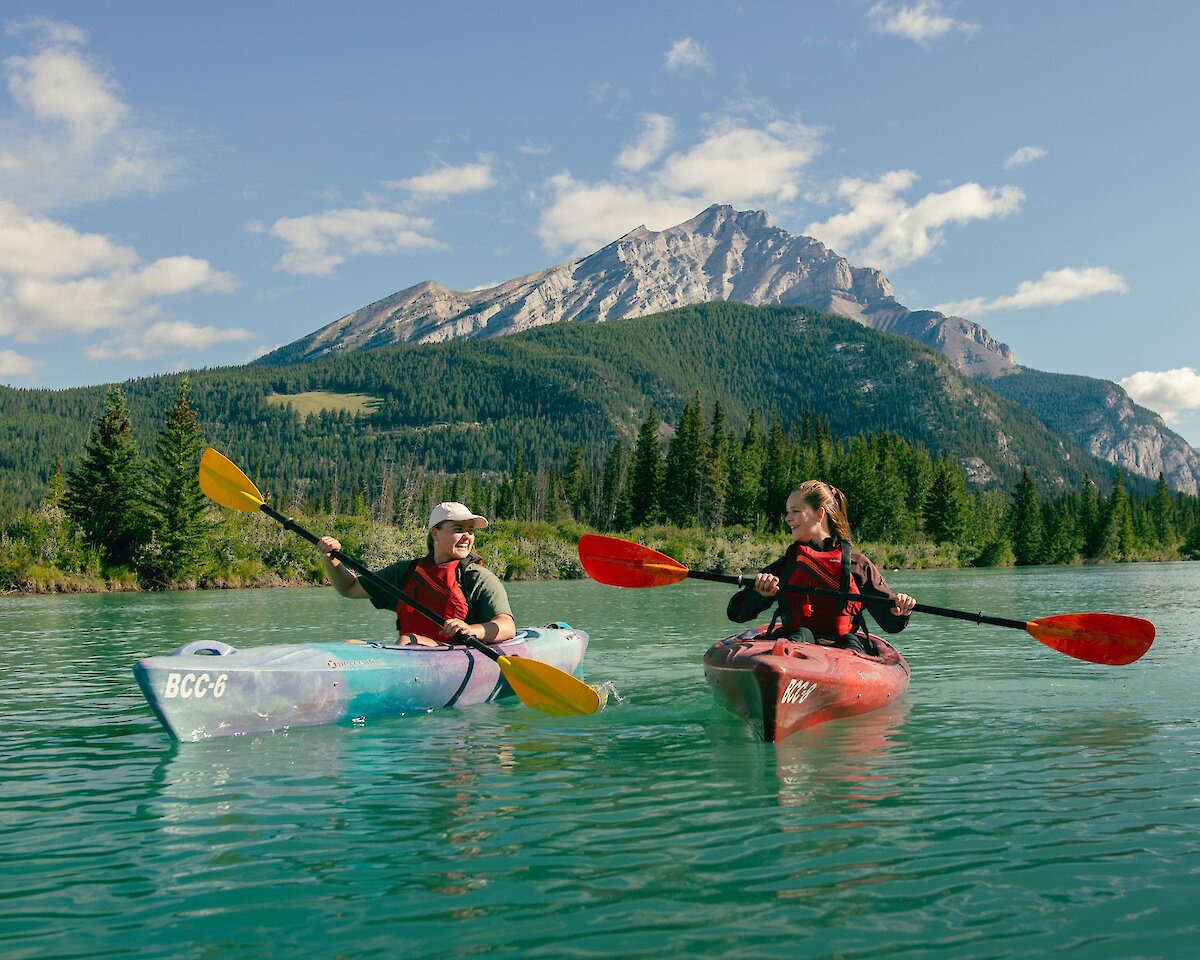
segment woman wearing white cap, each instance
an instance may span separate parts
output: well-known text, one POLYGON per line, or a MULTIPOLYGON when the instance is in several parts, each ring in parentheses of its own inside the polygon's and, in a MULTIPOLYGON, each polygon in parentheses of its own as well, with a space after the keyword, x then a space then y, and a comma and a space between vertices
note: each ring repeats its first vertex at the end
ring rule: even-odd
POLYGON ((419 559, 398 561, 379 571, 379 576, 445 619, 444 626, 373 588, 329 555, 342 547, 337 539, 326 536, 317 543, 331 583, 342 597, 371 600, 377 608, 396 610, 400 644, 436 645, 455 642, 458 635, 466 633, 486 643, 498 643, 515 637, 515 622, 501 579, 481 565, 479 556, 473 553, 475 530, 488 526, 488 521, 457 502, 441 502, 432 509, 428 522, 428 555, 419 559))

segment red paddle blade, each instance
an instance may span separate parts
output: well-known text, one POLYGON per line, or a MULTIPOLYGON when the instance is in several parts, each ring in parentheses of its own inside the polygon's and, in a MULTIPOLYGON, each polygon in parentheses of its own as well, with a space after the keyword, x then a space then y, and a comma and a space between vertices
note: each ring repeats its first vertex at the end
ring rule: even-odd
POLYGON ((1084 613, 1054 616, 1031 621, 1026 624, 1027 631, 1040 642, 1064 654, 1081 660, 1108 665, 1124 665, 1136 661, 1149 649, 1155 637, 1155 627, 1151 621, 1141 618, 1103 613, 1084 613))
POLYGON ((626 540, 595 534, 587 534, 580 538, 578 545, 579 558, 585 570, 592 579, 608 585, 623 587, 654 587, 683 581, 688 575, 688 568, 662 553, 626 540))

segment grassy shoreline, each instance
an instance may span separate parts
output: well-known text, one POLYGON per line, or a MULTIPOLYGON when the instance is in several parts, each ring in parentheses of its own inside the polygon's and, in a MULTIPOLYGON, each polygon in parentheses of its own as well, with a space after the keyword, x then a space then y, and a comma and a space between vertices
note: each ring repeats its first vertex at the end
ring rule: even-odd
MULTIPOLYGON (((279 588, 319 586, 327 582, 317 552, 298 537, 254 515, 221 514, 213 518, 212 561, 196 575, 166 588, 174 590, 197 589, 279 588)), ((494 521, 475 546, 485 565, 506 580, 568 580, 586 577, 577 556, 577 542, 589 529, 577 523, 494 521)), ((731 574, 755 571, 780 555, 789 541, 785 534, 770 536, 736 527, 714 533, 698 528, 653 526, 620 533, 621 537, 663 552, 692 569, 731 574)), ((0 593, 12 595, 148 591, 130 568, 102 569, 95 561, 67 571, 29 550, 23 564, 18 551, 10 552, 9 562, 0 571, 0 593)), ((297 519, 311 531, 336 535, 346 552, 376 570, 393 560, 425 553, 425 530, 378 523, 359 517, 317 515, 297 519)), ((968 548, 919 542, 910 544, 856 544, 881 570, 954 568, 968 565, 978 551, 968 548)))

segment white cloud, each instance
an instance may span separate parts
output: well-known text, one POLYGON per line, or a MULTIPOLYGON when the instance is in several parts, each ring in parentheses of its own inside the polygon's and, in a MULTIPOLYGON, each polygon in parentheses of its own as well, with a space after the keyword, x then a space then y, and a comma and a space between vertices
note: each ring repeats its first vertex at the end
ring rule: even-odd
POLYGON ((163 298, 194 292, 225 293, 234 289, 233 277, 216 271, 205 261, 189 257, 171 257, 150 263, 140 269, 115 271, 105 275, 50 280, 34 277, 16 279, 0 290, 0 332, 15 333, 22 341, 35 341, 48 333, 90 334, 98 330, 136 325, 156 317, 161 311, 163 298))
POLYGON ((704 47, 691 37, 686 37, 673 43, 665 58, 667 68, 672 71, 683 72, 694 70, 712 70, 712 63, 704 47))
POLYGON ((1022 146, 1003 162, 1005 167, 1011 169, 1043 158, 1047 155, 1047 151, 1043 148, 1035 146, 1022 146))
POLYGON ((816 131, 798 123, 774 122, 760 128, 727 118, 712 127, 701 142, 666 157, 656 166, 650 160, 645 167, 625 171, 640 174, 639 179, 620 173, 612 178, 593 183, 578 181, 566 170, 546 181, 552 199, 540 218, 538 233, 547 249, 554 251, 566 248, 575 254, 589 253, 642 223, 650 229, 663 229, 687 219, 713 203, 747 206, 789 202, 799 196, 803 170, 820 148, 816 131))
POLYGON ((673 154, 665 161, 658 180, 664 188, 737 205, 768 200, 789 201, 799 195, 799 175, 816 154, 818 147, 815 131, 801 124, 778 121, 759 129, 728 121, 712 129, 705 140, 683 153, 673 154))
POLYGON ((390 188, 406 190, 418 196, 440 199, 488 189, 496 185, 497 181, 491 167, 491 157, 482 157, 478 163, 436 168, 414 177, 385 183, 390 188))
POLYGON ((0 141, 5 145, 0 160, 0 195, 16 198, 28 209, 43 209, 160 189, 179 164, 165 145, 169 139, 146 126, 123 100, 111 71, 103 64, 84 55, 79 48, 88 40, 85 33, 69 24, 40 19, 9 27, 8 34, 32 34, 30 53, 5 59, 3 66, 11 102, 0 107, 0 141))
POLYGON ((673 135, 674 125, 670 117, 657 114, 647 114, 642 117, 643 126, 637 140, 625 147, 616 159, 616 164, 628 170, 637 171, 645 168, 657 160, 667 147, 673 135))
POLYGON ((233 277, 215 270, 206 260, 177 255, 142 264, 136 251, 99 234, 86 234, 53 220, 24 213, 0 201, 0 334, 12 334, 29 343, 48 333, 88 334, 100 329, 135 326, 159 313, 163 299, 195 292, 223 293, 234 289, 233 277))
POLYGON ((605 182, 590 184, 574 180, 568 172, 561 172, 547 181, 555 198, 541 216, 537 230, 547 250, 570 248, 572 255, 588 254, 642 224, 653 230, 672 226, 695 215, 700 209, 695 199, 676 195, 664 195, 633 185, 605 182))
POLYGON ((977 317, 985 313, 1000 310, 1016 310, 1055 305, 1088 298, 1103 293, 1125 293, 1129 288, 1122 277, 1107 267, 1090 267, 1081 269, 1069 268, 1045 272, 1039 280, 1021 282, 1014 294, 989 300, 980 297, 940 304, 932 308, 948 315, 968 317, 977 317))
POLYGON ((265 232, 283 241, 288 248, 275 266, 276 270, 297 274, 327 275, 352 256, 393 254, 416 250, 445 250, 444 244, 427 235, 433 225, 431 220, 382 209, 350 209, 331 210, 306 216, 281 218, 268 228, 251 224, 251 231, 265 232))
POLYGON ((112 132, 126 115, 128 109, 114 93, 112 81, 74 51, 63 48, 49 48, 28 57, 10 57, 5 62, 9 89, 15 101, 26 108, 38 119, 63 123, 69 130, 76 148, 82 152, 89 151, 96 140, 112 132))
POLYGON ((953 32, 973 33, 979 29, 978 25, 956 20, 952 17, 942 12, 941 5, 937 0, 926 0, 915 5, 901 6, 885 2, 877 3, 868 10, 868 18, 871 28, 879 32, 906 38, 923 45, 953 32))
POLYGON ((890 171, 876 181, 842 180, 837 195, 850 204, 850 210, 822 222, 810 224, 804 231, 849 258, 883 270, 893 269, 922 259, 944 242, 944 226, 1009 215, 1017 210, 1024 199, 1023 193, 1014 186, 987 188, 975 183, 966 183, 940 193, 929 193, 911 205, 898 195, 914 186, 918 178, 911 170, 890 171))
POLYGON ((116 244, 107 237, 97 234, 82 234, 70 227, 47 218, 27 214, 0 199, 0 277, 11 277, 51 279, 132 268, 139 258, 133 249, 116 244))
POLYGON ((220 343, 246 340, 255 336, 250 331, 240 328, 221 329, 210 326, 198 327, 186 321, 161 321, 151 325, 144 331, 106 341, 85 351, 87 357, 92 360, 127 359, 140 361, 179 350, 185 351, 189 357, 220 343))
POLYGON ((88 36, 84 30, 64 21, 57 21, 47 18, 34 17, 23 21, 10 23, 6 27, 6 34, 12 36, 27 34, 35 34, 45 43, 56 44, 79 45, 87 44, 88 36))
POLYGON ((17 379, 28 379, 33 377, 41 365, 40 361, 35 361, 10 349, 2 349, 0 353, 0 379, 6 380, 17 379))
POLYGON ((1163 371, 1140 371, 1120 380, 1119 384, 1135 402, 1159 413, 1167 423, 1177 422, 1181 413, 1200 408, 1200 376, 1194 368, 1184 367, 1163 371))

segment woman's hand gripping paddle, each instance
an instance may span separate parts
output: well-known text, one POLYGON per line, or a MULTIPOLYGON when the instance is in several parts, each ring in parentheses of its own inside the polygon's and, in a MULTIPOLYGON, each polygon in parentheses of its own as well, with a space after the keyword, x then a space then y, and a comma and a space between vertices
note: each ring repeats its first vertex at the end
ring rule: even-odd
MULTIPOLYGON (((1019 621, 917 603, 913 610, 917 612, 1024 630, 1041 643, 1063 654, 1081 660, 1110 665, 1124 665, 1136 661, 1150 648, 1155 636, 1154 624, 1143 618, 1104 613, 1076 613, 1019 621)), ((671 557, 635 543, 607 536, 589 534, 579 539, 578 552, 585 571, 596 581, 614 586, 639 588, 661 586, 692 578, 745 586, 749 582, 745 577, 692 571, 671 557)), ((885 599, 808 587, 800 588, 783 585, 780 589, 869 603, 891 603, 885 599)))
MULTIPOLYGON (((597 712, 603 704, 595 689, 556 667, 529 658, 512 658, 498 653, 488 645, 464 633, 459 638, 470 647, 497 662, 501 672, 519 699, 528 706, 556 715, 583 715, 597 712)), ((237 466, 214 449, 210 448, 203 453, 199 468, 199 484, 203 493, 221 506, 244 512, 262 512, 314 545, 319 541, 315 535, 268 506, 256 487, 237 466)), ((444 619, 379 577, 356 560, 335 550, 331 555, 383 592, 407 604, 436 622, 444 624, 444 619)))

